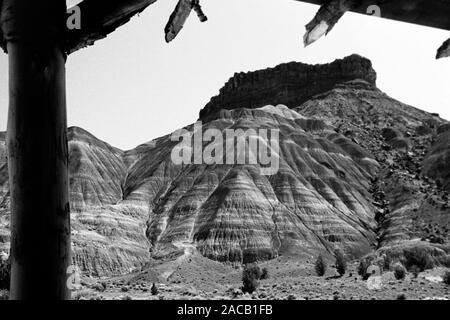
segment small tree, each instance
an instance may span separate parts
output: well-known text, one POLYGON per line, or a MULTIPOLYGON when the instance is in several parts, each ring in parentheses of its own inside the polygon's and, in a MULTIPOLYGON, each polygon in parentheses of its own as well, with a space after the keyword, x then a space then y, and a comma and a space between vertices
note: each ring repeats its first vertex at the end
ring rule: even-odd
POLYGON ((252 293, 256 290, 259 285, 259 281, 258 281, 260 278, 262 273, 260 267, 254 264, 252 264, 244 267, 243 273, 242 276, 243 285, 242 290, 243 292, 252 293))
POLYGON ((321 277, 325 275, 327 267, 326 263, 322 255, 320 254, 317 259, 315 263, 315 271, 317 275, 321 277))
POLYGON ((404 266, 400 263, 396 263, 393 267, 394 274, 396 279, 398 280, 402 280, 404 279, 406 274, 406 270, 404 266))
POLYGON ((157 295, 158 293, 158 289, 155 283, 154 282, 151 288, 151 294, 153 295, 157 295))
POLYGON ((336 249, 334 253, 336 259, 335 263, 336 269, 340 276, 343 276, 345 273, 347 269, 347 265, 346 261, 345 256, 342 250, 338 249, 336 249))
POLYGON ((367 271, 370 265, 371 265, 369 259, 365 259, 363 258, 360 262, 357 269, 358 273, 362 278, 363 280, 367 280, 370 276, 370 275, 367 271))
POLYGON ((446 270, 443 277, 443 282, 448 285, 450 285, 450 270, 446 270))

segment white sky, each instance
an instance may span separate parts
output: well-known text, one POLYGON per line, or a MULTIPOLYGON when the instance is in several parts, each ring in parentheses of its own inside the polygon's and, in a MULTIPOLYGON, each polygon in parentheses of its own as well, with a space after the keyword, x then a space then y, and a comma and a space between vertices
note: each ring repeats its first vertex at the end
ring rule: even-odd
MULTIPOLYGON (((301 45, 305 26, 312 18, 319 7, 290 0, 202 0, 202 6, 210 21, 202 24, 193 14, 178 37, 170 44, 165 44, 163 29, 177 0, 159 0, 138 17, 96 45, 69 56, 67 66, 68 123, 84 128, 100 138, 119 148, 130 149, 141 143, 171 132, 196 120, 199 111, 235 72, 255 70, 291 61, 310 63, 323 63, 355 53, 371 59, 378 74, 378 86, 394 98, 427 111, 440 113, 443 118, 450 119, 450 59, 435 60, 436 49, 450 36, 450 32, 347 13, 329 35, 306 49, 301 45)), ((7 104, 7 55, 0 54, 0 130, 6 130, 7 104)))

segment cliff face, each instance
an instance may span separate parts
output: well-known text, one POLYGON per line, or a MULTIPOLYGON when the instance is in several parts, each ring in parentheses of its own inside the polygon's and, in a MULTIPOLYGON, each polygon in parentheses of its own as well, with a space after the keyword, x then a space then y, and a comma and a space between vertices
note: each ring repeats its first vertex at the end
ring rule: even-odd
MULTIPOLYGON (((263 176, 260 164, 222 164, 218 163, 180 164, 173 160, 172 152, 179 147, 172 135, 161 137, 129 151, 123 151, 111 146, 79 128, 69 128, 70 166, 70 190, 74 260, 87 274, 100 275, 124 273, 141 266, 151 258, 159 259, 194 250, 214 260, 240 263, 271 258, 281 255, 291 255, 310 260, 319 253, 331 253, 336 246, 342 248, 349 257, 358 257, 376 249, 411 240, 422 240, 440 244, 449 242, 450 206, 448 194, 448 123, 438 117, 394 100, 375 87, 375 73, 366 59, 354 56, 323 66, 308 66, 301 64, 289 64, 244 76, 241 83, 237 75, 201 113, 204 133, 211 128, 223 136, 223 140, 203 141, 203 147, 218 147, 228 140, 226 133, 241 130, 253 136, 262 129, 279 131, 279 149, 272 153, 279 163, 278 170, 263 176)), ((4 135, 0 134, 0 252, 9 249, 9 200, 4 135)), ((183 128, 191 133, 197 128, 194 124, 183 128)))
POLYGON ((431 149, 428 153, 424 160, 423 165, 423 173, 435 179, 440 186, 450 193, 450 124, 448 123, 438 127, 437 130, 438 135, 436 141, 431 149))
POLYGON ((357 55, 353 55, 324 65, 311 65, 295 62, 282 64, 274 68, 245 73, 237 73, 228 81, 220 91, 219 95, 215 96, 200 112, 200 118, 206 120, 212 114, 221 109, 248 108, 252 109, 274 104, 274 101, 292 108, 299 106, 317 94, 330 90, 338 84, 357 79, 361 79, 374 86, 376 82, 376 73, 373 69, 370 61, 357 55))

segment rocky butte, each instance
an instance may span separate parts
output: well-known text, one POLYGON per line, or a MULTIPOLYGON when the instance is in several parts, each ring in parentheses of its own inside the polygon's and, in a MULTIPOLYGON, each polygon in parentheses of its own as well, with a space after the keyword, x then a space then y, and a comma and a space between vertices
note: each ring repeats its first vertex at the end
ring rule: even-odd
MULTIPOLYGON (((261 175, 258 165, 207 164, 174 164, 171 158, 172 149, 177 145, 168 134, 127 151, 117 149, 79 128, 69 127, 71 216, 74 262, 87 273, 95 276, 127 273, 159 259, 187 257, 195 252, 214 260, 237 264, 272 259, 281 255, 310 261, 320 253, 330 257, 337 246, 349 257, 358 258, 369 254, 374 257, 407 257, 409 251, 419 248, 439 263, 448 253, 450 208, 449 204, 450 179, 448 161, 450 155, 448 122, 434 115, 404 104, 386 95, 376 87, 376 74, 369 60, 355 55, 328 64, 313 66, 295 62, 260 71, 236 74, 199 113, 204 129, 279 129, 279 171, 269 176, 261 175)), ((0 251, 9 251, 9 195, 4 134, 0 134, 0 251)))

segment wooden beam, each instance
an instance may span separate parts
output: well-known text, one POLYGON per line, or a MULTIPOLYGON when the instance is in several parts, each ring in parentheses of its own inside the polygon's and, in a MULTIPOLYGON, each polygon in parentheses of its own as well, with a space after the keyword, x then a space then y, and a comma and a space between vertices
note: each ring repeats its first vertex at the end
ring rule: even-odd
POLYGON ((332 0, 321 6, 319 10, 316 14, 314 18, 306 26, 307 33, 304 36, 304 43, 305 47, 311 44, 316 41, 321 37, 329 33, 333 28, 342 16, 348 11, 354 8, 359 5, 360 1, 354 0, 332 0))
MULTIPOLYGON (((363 0, 360 6, 351 9, 350 11, 363 14, 370 14, 367 9, 371 6, 376 5, 381 9, 381 18, 383 18, 441 29, 446 30, 450 30, 450 0, 363 0)), ((296 1, 309 3, 319 5, 321 6, 327 4, 331 0, 296 0, 296 1)))
POLYGON ((8 160, 11 209, 11 283, 10 298, 24 300, 60 300, 69 298, 69 292, 66 284, 68 267, 71 261, 70 248, 70 220, 68 186, 68 150, 66 129, 65 62, 66 57, 63 46, 65 36, 66 0, 3 0, 1 27, 9 56, 9 106, 7 136, 8 160))
POLYGON ((69 30, 67 35, 66 50, 68 54, 72 53, 80 49, 94 44, 96 41, 104 38, 121 26, 128 22, 131 18, 144 10, 157 0, 110 0, 106 1, 98 0, 85 0, 78 5, 81 10, 81 30, 69 30))
POLYGON ((176 7, 171 15, 167 24, 165 28, 165 39, 168 44, 171 41, 176 37, 183 27, 192 10, 196 12, 198 17, 201 22, 207 21, 207 18, 203 12, 200 5, 199 0, 179 0, 176 7))
MULTIPOLYGON (((328 34, 343 15, 348 11, 358 12, 373 15, 376 10, 376 16, 431 26, 438 26, 445 29, 450 29, 450 21, 447 17, 450 13, 450 0, 436 0, 428 1, 418 0, 405 2, 401 0, 318 0, 305 1, 322 5, 311 22, 306 25, 306 32, 304 36, 304 43, 305 47, 316 41, 324 35, 328 34)), ((436 57, 437 59, 450 56, 450 40, 445 42, 438 50, 436 57)))
POLYGON ((450 57, 450 39, 448 39, 448 40, 444 42, 440 48, 438 50, 436 58, 439 59, 447 57, 450 57))

